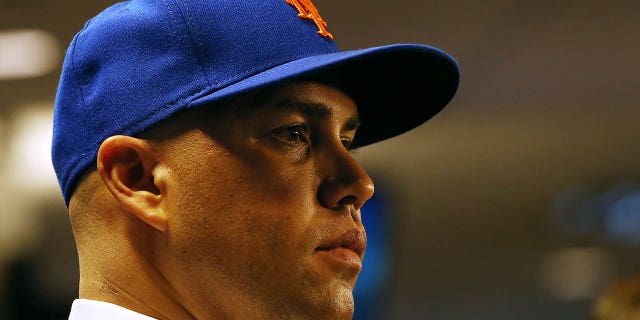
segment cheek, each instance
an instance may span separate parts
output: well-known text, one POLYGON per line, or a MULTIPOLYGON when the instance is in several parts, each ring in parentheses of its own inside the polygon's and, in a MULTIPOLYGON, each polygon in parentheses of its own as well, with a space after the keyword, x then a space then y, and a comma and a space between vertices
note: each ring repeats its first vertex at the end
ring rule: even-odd
POLYGON ((200 157, 198 163, 192 163, 181 175, 178 192, 179 198, 177 206, 174 210, 178 217, 171 226, 176 246, 183 252, 198 255, 188 258, 199 260, 204 264, 218 264, 241 269, 255 267, 255 272, 266 272, 265 268, 278 267, 272 260, 309 251, 313 244, 313 225, 315 198, 313 176, 307 172, 282 168, 264 159, 253 157, 254 162, 249 163, 237 161, 228 155, 217 154, 212 157, 200 157), (226 257, 219 261, 215 257, 226 257))

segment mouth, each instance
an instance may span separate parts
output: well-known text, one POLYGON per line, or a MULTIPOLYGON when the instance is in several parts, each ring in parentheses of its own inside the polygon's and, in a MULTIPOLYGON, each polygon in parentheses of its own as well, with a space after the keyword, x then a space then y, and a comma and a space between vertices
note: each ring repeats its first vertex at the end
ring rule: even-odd
POLYGON ((361 268, 364 253, 366 246, 366 235, 364 231, 357 229, 351 229, 338 237, 316 248, 316 252, 321 253, 331 258, 335 261, 342 264, 361 268))

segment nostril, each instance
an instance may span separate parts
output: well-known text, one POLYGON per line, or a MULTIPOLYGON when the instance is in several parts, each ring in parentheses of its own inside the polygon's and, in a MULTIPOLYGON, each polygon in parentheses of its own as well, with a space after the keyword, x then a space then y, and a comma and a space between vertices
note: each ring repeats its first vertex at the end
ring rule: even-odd
POLYGON ((338 201, 338 205, 341 206, 357 206, 359 200, 358 199, 358 198, 352 195, 350 195, 342 198, 338 201))

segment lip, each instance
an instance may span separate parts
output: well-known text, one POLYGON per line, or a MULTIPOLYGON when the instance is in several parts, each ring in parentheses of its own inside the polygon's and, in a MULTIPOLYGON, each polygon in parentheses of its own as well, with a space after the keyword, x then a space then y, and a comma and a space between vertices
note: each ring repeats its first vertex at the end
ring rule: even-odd
POLYGON ((362 269, 362 261, 360 256, 354 251, 350 249, 342 247, 339 247, 326 250, 319 250, 318 253, 320 255, 326 257, 334 262, 339 264, 345 267, 349 268, 362 269))
POLYGON ((339 236, 328 242, 323 244, 316 249, 317 253, 347 267, 358 268, 362 268, 362 260, 366 246, 366 235, 364 231, 357 229, 351 229, 339 236))

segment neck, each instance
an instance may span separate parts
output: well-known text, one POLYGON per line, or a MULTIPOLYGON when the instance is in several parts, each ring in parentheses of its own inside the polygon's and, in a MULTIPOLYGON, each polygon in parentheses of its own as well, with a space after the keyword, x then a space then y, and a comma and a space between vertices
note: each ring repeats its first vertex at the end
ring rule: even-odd
POLYGON ((153 260, 154 245, 152 240, 151 229, 138 225, 132 226, 132 222, 110 221, 110 235, 98 232, 87 234, 77 234, 79 260, 80 264, 80 275, 79 298, 97 300, 115 304, 160 320, 169 319, 195 319, 184 300, 176 291, 171 284, 156 267, 153 260))
POLYGON ((81 263, 81 271, 79 293, 79 298, 97 300, 112 303, 131 310, 160 320, 171 319, 196 319, 180 301, 175 292, 163 276, 153 268, 141 268, 141 264, 129 263, 119 263, 120 269, 115 272, 106 272, 89 268, 84 268, 81 263))

